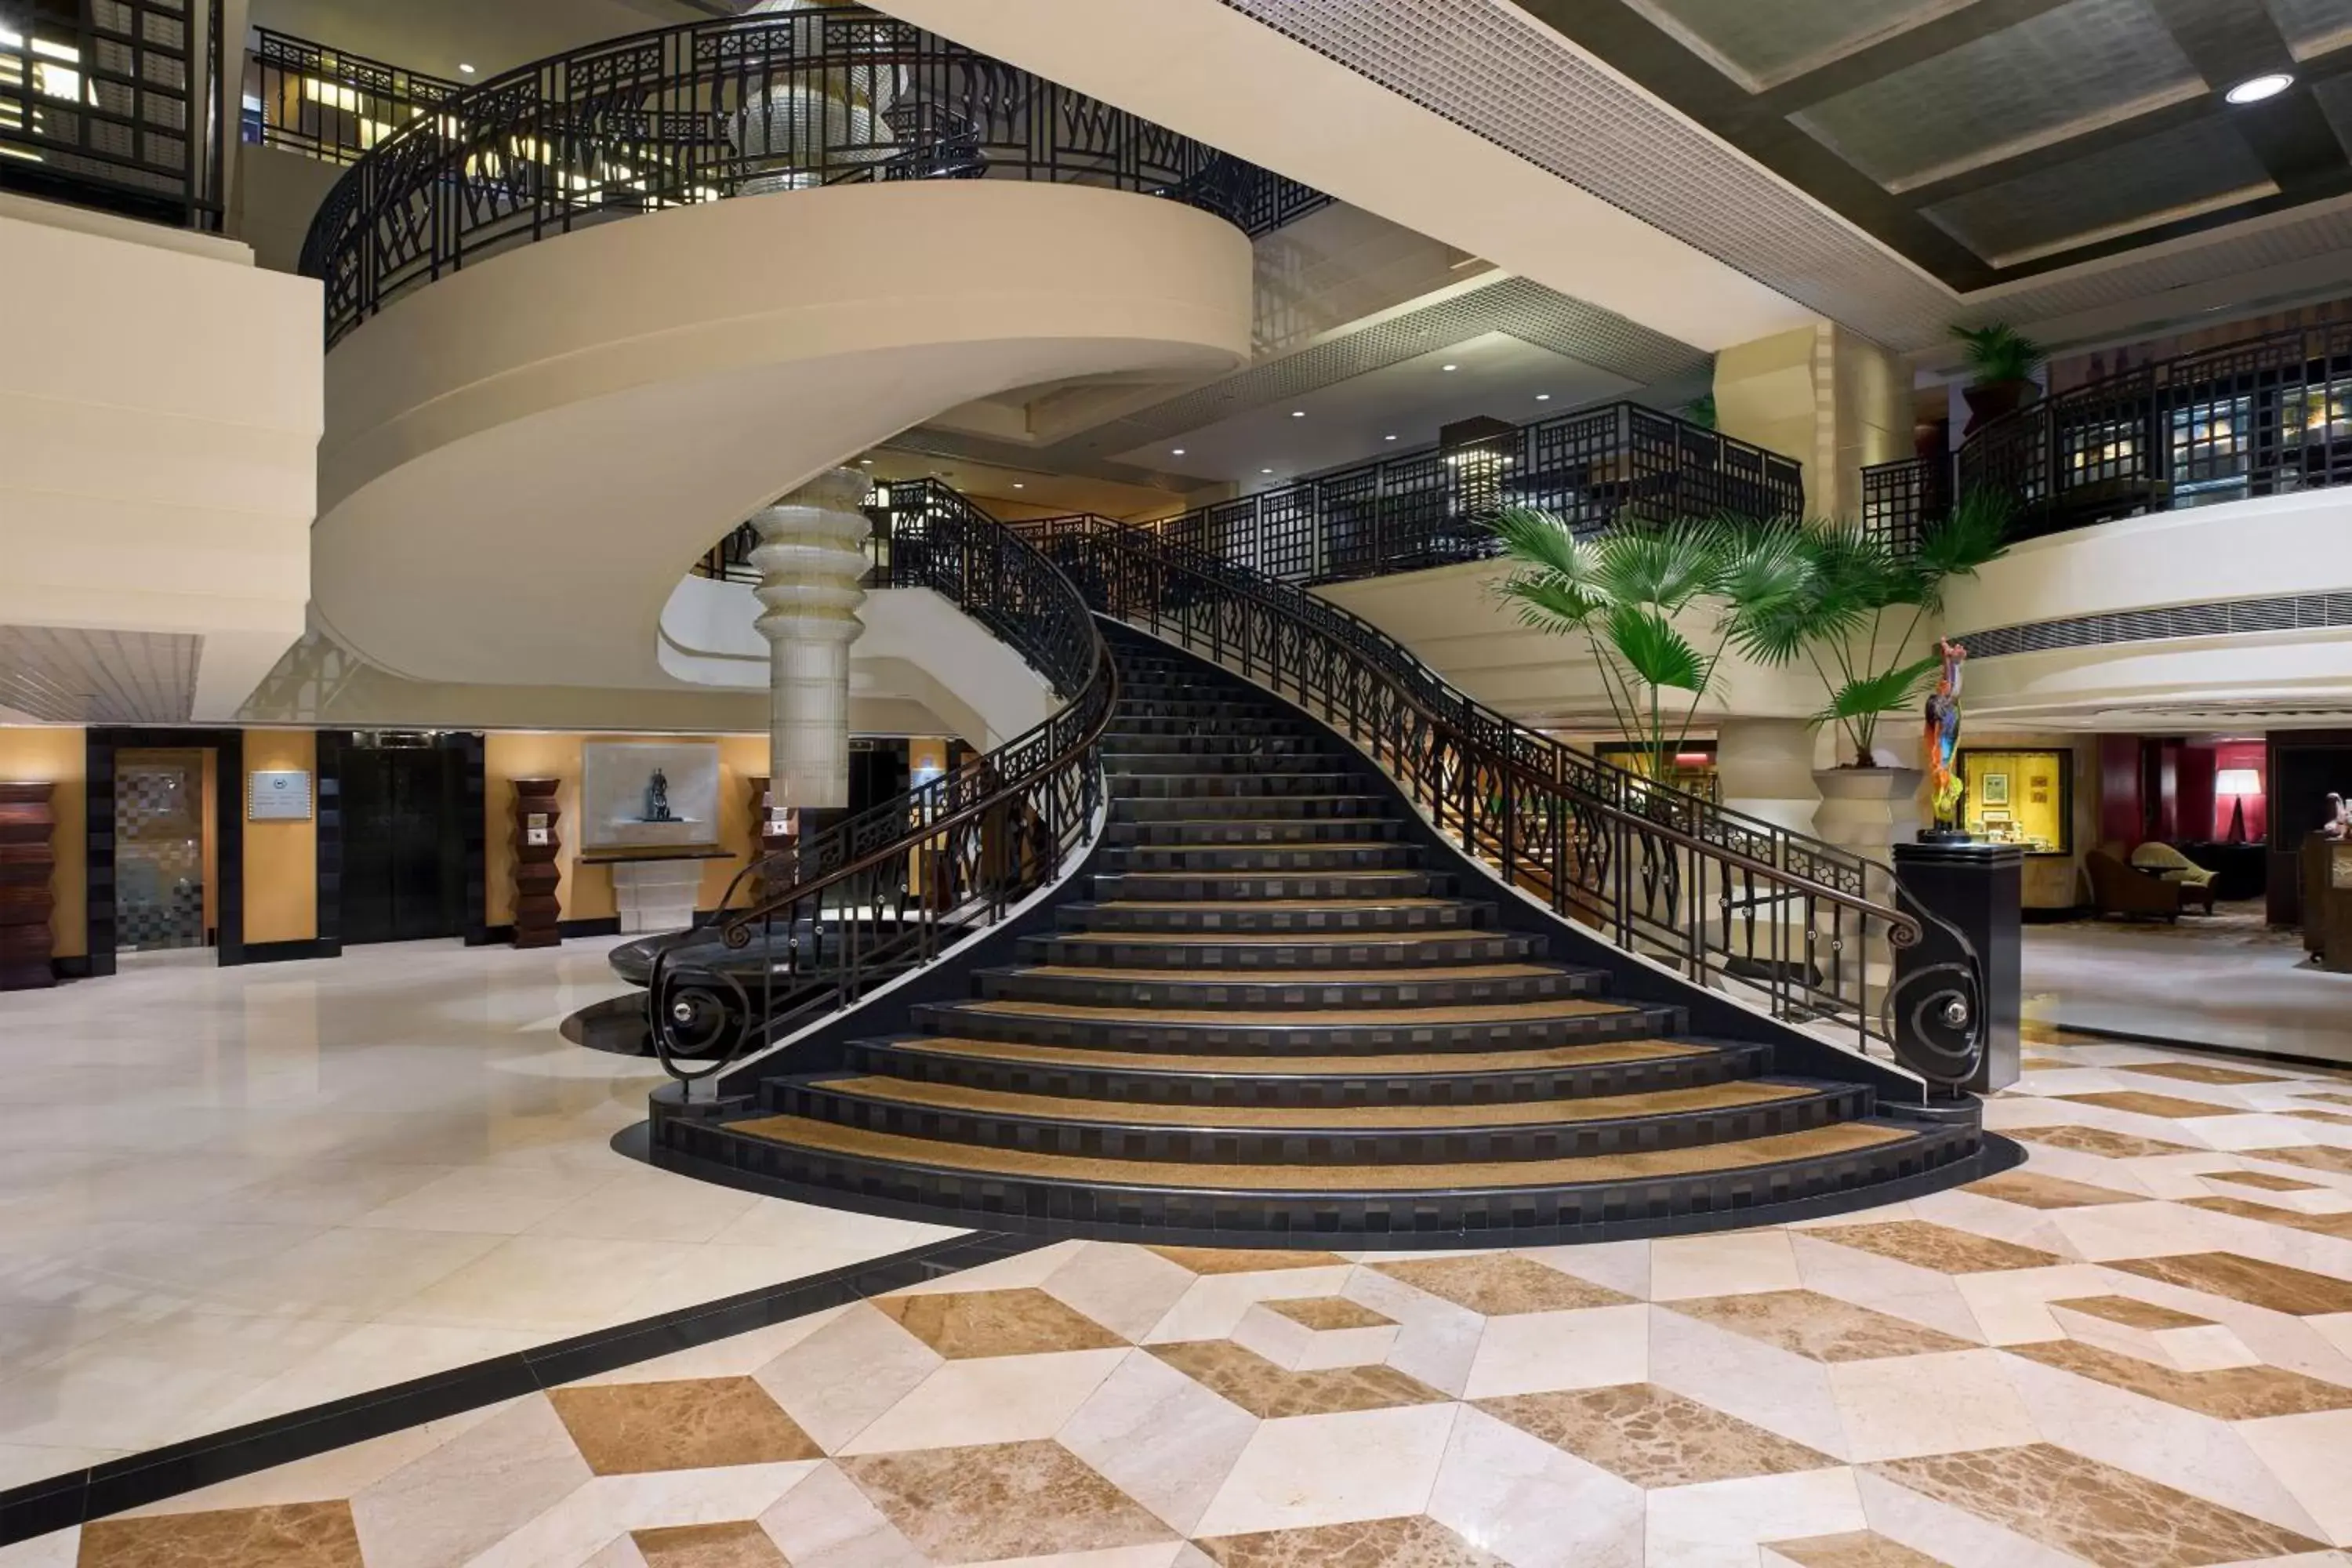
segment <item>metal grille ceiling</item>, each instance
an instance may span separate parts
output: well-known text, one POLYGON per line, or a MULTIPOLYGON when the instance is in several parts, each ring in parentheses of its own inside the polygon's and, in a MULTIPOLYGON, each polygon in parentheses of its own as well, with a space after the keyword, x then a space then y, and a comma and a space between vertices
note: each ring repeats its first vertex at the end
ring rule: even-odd
POLYGON ((2338 247, 2339 216, 2324 210, 2141 261, 2119 254, 2152 241, 2352 192, 2352 169, 2313 91, 2352 70, 2352 32, 2330 46, 2345 0, 1977 0, 1971 5, 1796 2, 1799 37, 1776 54, 1758 41, 1757 17, 1784 7, 1691 0, 1226 0, 1223 2, 1832 318, 1896 347, 1933 343, 1966 305, 1954 295, 2002 283, 2000 312, 2024 322, 2124 300, 2338 247), (1923 209, 2197 121, 2240 132, 2274 189, 2219 205, 2144 180, 2148 208, 2119 217, 2115 201, 2072 235, 1980 226, 1974 237, 2010 263, 2000 267, 1958 236, 1967 211, 1944 205, 1941 226, 1923 209), (2293 68, 2302 79, 2287 93, 2250 111, 2225 110, 2215 89, 2261 69, 2293 68), (1797 122, 1803 116, 1903 191, 1896 192, 1797 122), (1918 104, 1877 86, 1920 67, 1918 104), (2024 280, 2078 260, 2112 259, 2046 285, 2024 280), (1914 132, 1913 112, 1943 127, 1941 146, 1914 132))
POLYGON ((1964 638, 1972 659, 2133 642, 2352 626, 2352 594, 2323 594, 2255 598, 2054 619, 1978 632, 1964 638))
POLYGON ((193 635, 0 626, 0 705, 47 722, 103 724, 164 724, 186 722, 192 714, 202 638, 193 635))

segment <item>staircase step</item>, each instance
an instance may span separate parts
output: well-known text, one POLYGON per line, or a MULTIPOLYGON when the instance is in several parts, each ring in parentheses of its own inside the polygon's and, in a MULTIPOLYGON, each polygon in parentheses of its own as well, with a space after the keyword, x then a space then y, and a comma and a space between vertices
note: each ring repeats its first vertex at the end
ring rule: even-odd
POLYGON ((1178 872, 1097 873, 1092 879, 1094 895, 1098 901, 1253 901, 1265 900, 1388 899, 1441 897, 1450 893, 1452 878, 1415 869, 1384 869, 1251 873, 1178 872))
POLYGON ((1057 922, 1066 929, 1100 932, 1335 935, 1348 933, 1466 931, 1492 924, 1493 905, 1444 898, 1301 898, 1277 900, 1108 900, 1063 905, 1056 910, 1057 922))
POLYGON ((1435 1007, 1597 996, 1606 990, 1609 978, 1604 971, 1539 964, 1506 964, 1378 972, 1339 969, 1277 974, 1171 973, 1165 971, 1048 965, 979 970, 979 994, 985 998, 1137 1008, 1294 1010, 1309 1014, 1318 1009, 1435 1007))
POLYGON ((1701 1146, 1540 1160, 1385 1164, 1253 1164, 1116 1160, 950 1143, 848 1128, 800 1117, 772 1116, 680 1132, 740 1172, 857 1194, 861 1200, 975 1215, 1013 1215, 1097 1230, 1146 1229, 1223 1239, 1249 1234, 1284 1239, 1353 1235, 1438 1237, 1536 1228, 1570 1230, 1633 1222, 1651 1226, 1686 1215, 1740 1214, 1892 1181, 1965 1160, 1979 1144, 1975 1130, 1866 1121, 1701 1146))
POLYGON ((1873 1108, 1873 1091, 1861 1086, 1749 1080, 1630 1094, 1454 1106, 1210 1107, 1060 1098, 875 1077, 849 1077, 781 1083, 770 1100, 777 1112, 877 1132, 956 1144, 1122 1160, 1303 1165, 1545 1160, 1728 1142, 1801 1131, 1865 1117, 1873 1108))
MULTIPOLYGON (((1296 719, 1270 713, 1257 718, 1227 718, 1213 721, 1203 718, 1181 718, 1166 715, 1163 705, 1152 705, 1129 711, 1122 705, 1105 734, 1106 744, 1116 746, 1120 740, 1174 739, 1221 739, 1231 736, 1297 736, 1298 728, 1296 719)), ((1142 750, 1150 748, 1120 746, 1121 750, 1142 750)))
POLYGON ((1104 841, 1108 846, 1205 847, 1230 845, 1289 845, 1328 843, 1391 843, 1402 841, 1404 824, 1392 818, 1352 817, 1258 819, 1244 818, 1181 819, 1160 822, 1115 822, 1106 825, 1104 841))
POLYGON ((991 999, 916 1004, 910 1012, 917 1029, 943 1036, 1128 1050, 1307 1056, 1485 1049, 1575 1044, 1668 1036, 1686 1026, 1680 1010, 1568 998, 1543 1002, 1487 1004, 1438 1008, 1366 1008, 1305 1013, 1274 1010, 1203 1012, 991 999))
POLYGON ((1418 868, 1423 852, 1418 846, 1399 842, 1350 842, 1342 840, 1300 845, 1251 845, 1135 846, 1107 848, 1101 863, 1106 871, 1129 874, 1142 872, 1340 871, 1418 868))
POLYGON ((1296 759, 1317 758, 1328 763, 1345 755, 1322 740, 1273 729, 1264 731, 1239 731, 1227 721, 1188 733, 1136 733, 1118 725, 1104 734, 1102 747, 1108 766, 1143 759, 1181 757, 1209 758, 1240 757, 1296 759))
POLYGON ((1299 795, 1328 795, 1345 794, 1360 785, 1357 775, 1348 772, 1261 771, 1230 773, 1200 771, 1165 773, 1109 772, 1110 793, 1117 797, 1176 800, 1285 797, 1299 795))
POLYGON ((1228 744, 1214 751, 1162 752, 1114 750, 1107 745, 1103 752, 1103 766, 1113 778, 1202 777, 1240 774, 1263 775, 1270 768, 1285 774, 1313 769, 1307 776, 1343 778, 1347 760, 1339 753, 1320 748, 1273 752, 1228 744))
POLYGON ((1255 821, 1354 818, 1382 812, 1388 804, 1375 796, 1345 793, 1318 795, 1304 793, 1280 796, 1174 796, 1115 798, 1111 804, 1111 822, 1184 822, 1242 819, 1255 821))
POLYGON ((1640 1092, 1724 1082, 1762 1072, 1769 1065, 1767 1048, 1752 1044, 1649 1039, 1507 1050, 1316 1057, 1219 1055, 1204 1062, 1201 1056, 910 1036, 850 1044, 846 1065, 856 1072, 1014 1092, 1169 1104, 1250 1106, 1463 1105, 1640 1092))
POLYGON ((1508 933, 1412 932, 1319 941, 1279 934, 1213 937, 1179 932, 1065 933, 1021 938, 1016 952, 1023 963, 1121 969, 1155 969, 1250 974, 1344 968, 1414 970, 1451 965, 1525 962, 1542 958, 1545 945, 1541 938, 1508 933))

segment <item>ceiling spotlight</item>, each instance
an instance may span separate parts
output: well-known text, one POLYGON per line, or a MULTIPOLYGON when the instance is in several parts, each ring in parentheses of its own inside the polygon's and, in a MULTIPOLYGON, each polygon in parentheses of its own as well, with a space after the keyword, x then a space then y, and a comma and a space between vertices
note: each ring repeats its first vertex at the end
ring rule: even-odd
POLYGON ((1265 468, 1261 469, 1261 473, 1265 475, 1269 475, 1273 474, 1275 470, 1270 468, 1265 468))
POLYGON ((874 465, 874 460, 870 457, 859 459, 860 466, 870 467, 874 465))
POLYGON ((1291 416, 1295 418, 1306 417, 1306 413, 1304 410, 1292 410, 1291 416))
POLYGON ((470 75, 475 74, 476 68, 472 64, 461 62, 457 68, 461 74, 470 75))
POLYGON ((2249 79, 2229 89, 2224 96, 2229 103, 2240 105, 2249 104, 2270 99, 2284 91, 2294 83, 2294 76, 2286 73, 2267 73, 2249 79))
POLYGON ((1457 370, 1458 366, 1454 363, 1445 363, 1441 367, 1443 371, 1450 373, 1457 370))
POLYGON ((1546 393, 1535 395, 1535 401, 1549 401, 1551 397, 1551 394, 1546 393))
POLYGON ((1183 456, 1186 452, 1186 448, 1171 448, 1171 454, 1177 456, 1183 456))
POLYGON ((1021 489, 1025 488, 1024 483, 1020 481, 1013 481, 1012 487, 1016 489, 1021 489))

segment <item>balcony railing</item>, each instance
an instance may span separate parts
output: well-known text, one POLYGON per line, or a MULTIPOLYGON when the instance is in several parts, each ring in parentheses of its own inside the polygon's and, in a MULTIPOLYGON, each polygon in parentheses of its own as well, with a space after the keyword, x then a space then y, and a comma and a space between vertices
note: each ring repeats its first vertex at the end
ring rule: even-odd
POLYGON ((1324 582, 1370 577, 1487 557, 1496 545, 1486 521, 1502 505, 1525 504, 1556 511, 1581 533, 1600 531, 1621 520, 1734 514, 1762 518, 1797 515, 1804 503, 1799 462, 1648 406, 1621 401, 1511 428, 1462 446, 1407 454, 1198 510, 1153 526, 1159 535, 1217 559, 1286 582, 1324 582))
POLYGON ((1864 470, 1865 514, 1874 526, 1901 537, 1938 515, 1954 491, 1983 487, 2012 500, 2017 536, 2032 537, 2148 513, 2352 483, 2352 324, 2284 331, 2126 371, 2040 401, 1986 425, 1968 437, 1948 471, 1935 459, 1912 459, 1864 470))
POLYGON ((402 127, 467 90, 463 83, 434 77, 297 37, 261 28, 245 63, 241 139, 336 163, 352 163, 402 127))
POLYGON ((213 121, 220 82, 222 0, 37 0, 31 7, 0 6, 0 187, 203 230, 221 226, 221 136, 213 121))

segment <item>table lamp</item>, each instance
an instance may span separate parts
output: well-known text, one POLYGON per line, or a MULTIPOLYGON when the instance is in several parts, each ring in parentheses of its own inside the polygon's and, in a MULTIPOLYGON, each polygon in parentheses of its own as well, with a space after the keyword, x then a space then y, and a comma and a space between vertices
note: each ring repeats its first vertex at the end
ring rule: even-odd
POLYGON ((2243 803, 2247 795, 2260 796, 2263 793, 2261 774, 2258 770, 2248 768, 2225 768, 2216 773, 2215 788, 2218 795, 2235 798, 2228 842, 2242 845, 2246 839, 2243 803))

